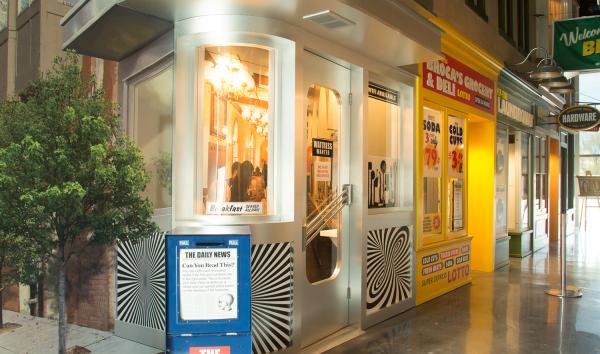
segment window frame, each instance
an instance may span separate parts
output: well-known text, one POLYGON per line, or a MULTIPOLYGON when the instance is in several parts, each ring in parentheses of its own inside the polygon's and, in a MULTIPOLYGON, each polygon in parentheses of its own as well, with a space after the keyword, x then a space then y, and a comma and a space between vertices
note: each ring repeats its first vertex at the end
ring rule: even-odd
POLYGON ((208 225, 257 224, 287 222, 294 221, 295 206, 294 201, 295 161, 288 156, 295 156, 295 96, 296 44, 291 40, 278 36, 249 32, 225 31, 227 32, 204 32, 179 35, 176 39, 176 46, 178 54, 176 58, 176 88, 178 92, 175 105, 177 121, 175 131, 174 172, 174 225, 190 227, 208 225), (197 65, 199 61, 198 54, 207 47, 218 46, 239 46, 237 45, 263 47, 271 51, 273 82, 269 107, 270 130, 269 163, 269 184, 273 207, 267 215, 208 215, 203 213, 200 169, 205 142, 202 136, 198 112, 203 108, 199 100, 204 85, 203 70, 197 65))
POLYGON ((486 5, 485 0, 465 0, 466 5, 474 11, 480 17, 485 21, 487 22, 488 21, 488 17, 486 11, 486 5))

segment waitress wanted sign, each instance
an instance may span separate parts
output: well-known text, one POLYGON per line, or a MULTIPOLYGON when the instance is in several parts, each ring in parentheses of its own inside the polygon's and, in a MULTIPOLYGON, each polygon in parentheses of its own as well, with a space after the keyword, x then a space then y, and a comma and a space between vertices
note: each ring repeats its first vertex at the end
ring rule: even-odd
POLYGON ((471 106, 490 114, 494 114, 494 82, 464 65, 455 59, 446 54, 444 59, 435 61, 431 61, 423 64, 423 87, 430 90, 471 106))

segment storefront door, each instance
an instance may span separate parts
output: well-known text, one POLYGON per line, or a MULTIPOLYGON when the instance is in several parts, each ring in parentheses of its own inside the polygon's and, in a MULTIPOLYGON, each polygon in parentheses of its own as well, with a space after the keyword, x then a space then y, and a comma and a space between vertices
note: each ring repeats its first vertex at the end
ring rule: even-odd
POLYGON ((350 69, 311 53, 305 52, 303 57, 304 65, 303 75, 304 79, 306 131, 305 139, 306 161, 305 197, 306 205, 303 250, 305 265, 302 297, 302 347, 308 346, 346 326, 348 322, 349 307, 348 296, 349 290, 348 275, 349 271, 348 256, 349 244, 348 233, 349 227, 344 186, 349 180, 349 161, 350 69))

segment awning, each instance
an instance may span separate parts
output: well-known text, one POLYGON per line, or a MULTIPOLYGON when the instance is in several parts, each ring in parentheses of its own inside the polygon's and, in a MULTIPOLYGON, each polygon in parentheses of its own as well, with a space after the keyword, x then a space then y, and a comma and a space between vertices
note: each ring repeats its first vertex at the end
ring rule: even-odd
POLYGON ((107 59, 120 61, 172 29, 176 23, 194 17, 210 15, 247 15, 270 18, 284 22, 343 45, 349 48, 393 66, 403 66, 435 59, 441 52, 441 30, 421 15, 427 11, 416 5, 408 5, 403 0, 259 0, 250 2, 246 0, 87 0, 79 3, 63 18, 64 36, 63 49, 73 49, 79 53, 107 59), (355 22, 353 26, 343 29, 327 28, 306 20, 302 17, 321 10, 330 10, 339 12, 355 22))

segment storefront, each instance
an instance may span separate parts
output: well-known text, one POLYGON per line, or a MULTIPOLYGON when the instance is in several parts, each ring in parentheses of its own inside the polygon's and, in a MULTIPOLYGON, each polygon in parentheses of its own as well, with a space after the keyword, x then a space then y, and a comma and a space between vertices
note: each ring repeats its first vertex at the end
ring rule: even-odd
POLYGON ((472 270, 493 271, 494 238, 493 203, 494 198, 495 116, 495 80, 501 67, 494 61, 451 30, 446 28, 442 43, 443 59, 424 63, 419 67, 421 80, 419 87, 416 166, 417 228, 417 305, 470 282, 472 270))
POLYGON ((559 207, 560 145, 553 116, 558 112, 559 103, 556 97, 544 96, 542 91, 535 88, 507 70, 503 70, 497 82, 497 96, 496 171, 496 268, 508 265, 508 254, 512 257, 524 257, 547 246, 551 238, 556 239, 558 233, 559 207))
POLYGON ((531 167, 532 163, 531 152, 532 138, 535 119, 535 102, 540 98, 536 89, 523 82, 507 70, 503 70, 498 80, 497 87, 497 118, 498 122, 496 136, 496 189, 495 208, 496 234, 496 251, 495 264, 497 268, 507 265, 509 261, 508 256, 523 257, 532 253, 532 224, 531 207, 532 203, 531 192, 531 167))
MULTIPOLYGON (((415 221, 414 177, 415 95, 417 76, 397 68, 439 58, 441 30, 405 8, 391 3, 379 4, 374 15, 368 1, 354 7, 335 1, 273 2, 266 11, 263 5, 234 1, 215 16, 213 6, 176 7, 170 0, 152 2, 128 1, 127 7, 92 0, 79 5, 64 21, 66 46, 87 54, 118 60, 123 114, 129 135, 139 144, 154 175, 147 194, 157 207, 156 219, 166 233, 192 233, 206 225, 250 225, 252 232, 252 290, 253 352, 316 351, 337 332, 349 336, 415 305, 414 247, 415 221), (400 28, 377 20, 391 16, 400 28), (119 28, 112 36, 96 28, 119 28), (137 38, 162 28, 166 29, 147 38, 137 38), (96 45, 109 38, 114 47, 96 45), (101 11, 91 17, 96 5, 101 11)), ((118 246, 116 334, 160 347, 164 328, 164 306, 160 293, 160 274, 147 275, 148 266, 137 269, 140 246, 127 244, 118 246), (133 282, 149 290, 129 291, 133 282), (148 317, 140 304, 151 304, 148 317), (136 279, 151 279, 150 286, 136 279)), ((142 245, 142 257, 160 263, 161 234, 142 245)))

